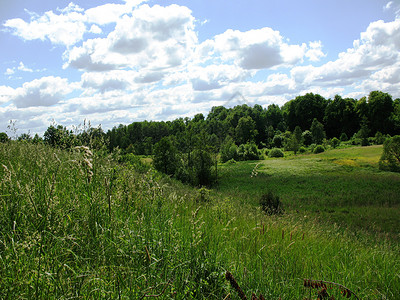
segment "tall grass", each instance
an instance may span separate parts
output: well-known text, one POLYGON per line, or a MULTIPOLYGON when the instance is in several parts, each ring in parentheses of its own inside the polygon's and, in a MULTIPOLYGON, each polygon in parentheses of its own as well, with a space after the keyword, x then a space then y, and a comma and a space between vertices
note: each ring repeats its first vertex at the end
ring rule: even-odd
POLYGON ((110 156, 99 156, 84 149, 76 149, 66 152, 44 146, 12 142, 0 146, 0 299, 46 298, 143 299, 148 297, 163 299, 222 299, 230 293, 233 300, 238 297, 223 277, 227 269, 233 274, 246 294, 261 293, 268 299, 297 299, 309 296, 310 290, 303 288, 303 278, 339 282, 358 294, 362 299, 395 298, 400 292, 400 258, 398 245, 388 241, 372 245, 363 241, 363 235, 357 237, 339 228, 322 227, 311 221, 301 221, 287 217, 269 217, 250 205, 238 206, 236 201, 228 197, 214 197, 208 202, 198 202, 198 192, 141 166, 137 162, 120 165, 110 156))

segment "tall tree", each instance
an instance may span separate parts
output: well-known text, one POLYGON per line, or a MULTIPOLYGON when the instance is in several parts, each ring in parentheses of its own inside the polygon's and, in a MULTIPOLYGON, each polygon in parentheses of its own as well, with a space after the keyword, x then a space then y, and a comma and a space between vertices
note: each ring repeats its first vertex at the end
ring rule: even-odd
POLYGON ((313 142, 316 144, 322 144, 323 140, 324 139, 326 135, 325 133, 323 124, 321 123, 315 118, 312 123, 310 130, 312 134, 313 138, 313 142))

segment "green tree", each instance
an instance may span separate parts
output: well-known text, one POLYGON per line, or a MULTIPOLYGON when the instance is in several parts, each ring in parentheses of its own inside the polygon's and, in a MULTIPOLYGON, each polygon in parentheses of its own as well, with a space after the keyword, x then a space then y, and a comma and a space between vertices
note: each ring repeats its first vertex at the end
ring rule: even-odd
POLYGON ((211 185, 212 181, 212 171, 213 161, 210 153, 203 149, 195 149, 192 156, 193 162, 193 173, 194 177, 192 183, 197 186, 207 186, 211 185))
POLYGON ((305 146, 310 146, 313 142, 313 137, 312 133, 308 130, 305 130, 302 134, 302 139, 305 146))
POLYGON ((369 123, 369 127, 373 136, 378 131, 386 134, 391 132, 393 125, 391 117, 394 110, 392 97, 388 94, 380 91, 374 91, 369 94, 368 100, 369 116, 368 114, 369 123))
POLYGON ((47 129, 44 134, 44 142, 54 147, 59 147, 63 149, 67 149, 72 147, 74 143, 74 136, 72 132, 72 131, 67 130, 67 128, 60 125, 59 124, 56 128, 53 124, 47 128, 47 129))
POLYGON ((256 125, 253 119, 249 116, 245 117, 243 117, 239 119, 238 124, 235 129, 235 132, 236 142, 240 144, 246 144, 246 143, 254 141, 255 137, 258 133, 256 129, 256 125))
POLYGON ((379 163, 380 169, 393 171, 400 172, 400 136, 398 135, 388 139, 384 142, 383 150, 383 154, 382 155, 379 163))
POLYGON ((0 132, 0 143, 4 143, 8 141, 9 141, 8 135, 4 132, 0 132))
POLYGON ((310 130, 312 134, 314 144, 322 144, 324 138, 326 137, 323 124, 321 123, 315 118, 312 123, 310 130))
POLYGON ((236 158, 237 148, 236 143, 235 145, 234 141, 231 136, 228 135, 221 146, 220 153, 220 158, 222 162, 225 162, 236 158))
POLYGON ((170 175, 174 175, 177 167, 177 152, 175 147, 171 141, 170 137, 163 137, 159 142, 155 144, 154 149, 154 154, 153 163, 155 168, 160 171, 166 174, 170 175))

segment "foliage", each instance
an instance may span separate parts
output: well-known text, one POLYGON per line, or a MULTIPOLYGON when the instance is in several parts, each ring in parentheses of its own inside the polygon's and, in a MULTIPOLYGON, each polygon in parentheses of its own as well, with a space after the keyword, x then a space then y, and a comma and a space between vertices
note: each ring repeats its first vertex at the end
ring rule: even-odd
POLYGON ((375 135, 375 144, 380 145, 384 143, 385 139, 385 138, 381 132, 379 131, 377 131, 375 135))
POLYGON ((281 148, 282 147, 284 142, 284 138, 283 136, 279 134, 280 135, 275 135, 272 142, 273 146, 277 148, 281 148))
POLYGON ((316 118, 314 118, 310 130, 312 134, 313 140, 313 142, 317 144, 321 144, 326 136, 326 133, 325 135, 323 124, 319 122, 316 118))
POLYGON ((261 154, 257 147, 255 143, 248 143, 243 145, 243 144, 239 146, 237 150, 237 154, 238 160, 256 160, 260 159, 261 154))
POLYGON ((268 156, 271 158, 275 158, 284 157, 284 155, 283 151, 277 148, 273 148, 269 153, 268 156))
POLYGON ((268 191, 268 193, 263 194, 260 199, 259 202, 261 208, 266 214, 271 215, 278 215, 283 213, 283 205, 281 201, 280 200, 279 196, 275 195, 270 191, 268 191))
POLYGON ((221 146, 220 155, 221 162, 225 162, 229 160, 234 159, 236 158, 237 150, 237 148, 232 137, 228 136, 227 136, 221 146))
POLYGON ((166 174, 170 175, 174 175, 177 167, 177 151, 175 147, 171 141, 170 138, 164 137, 154 146, 154 154, 153 163, 155 168, 160 171, 166 174))
POLYGON ((331 139, 331 144, 333 148, 337 148, 340 144, 340 140, 337 138, 335 137, 331 139))
POLYGON ((75 145, 74 144, 74 137, 73 132, 69 130, 65 127, 61 125, 52 125, 47 128, 47 129, 44 134, 44 142, 54 147, 57 147, 62 149, 66 149, 70 148, 75 145))
POLYGON ((311 132, 309 130, 305 130, 302 134, 302 139, 305 146, 307 146, 311 145, 313 141, 313 137, 311 132))
POLYGON ((325 149, 322 145, 318 145, 313 149, 313 153, 316 154, 321 153, 325 151, 325 149))
POLYGON ((6 133, 4 132, 0 132, 0 143, 4 143, 8 141, 9 141, 9 139, 6 133))
POLYGON ((308 150, 304 147, 302 145, 299 149, 299 153, 303 154, 304 153, 308 150))
POLYGON ((344 132, 342 132, 339 139, 341 140, 339 141, 348 141, 348 137, 346 133, 344 132))
POLYGON ((205 150, 201 149, 195 149, 192 155, 193 163, 193 170, 192 168, 193 175, 192 184, 196 186, 209 186, 212 184, 213 180, 211 169, 213 165, 213 161, 210 153, 205 150))
POLYGON ((380 169, 384 170, 388 170, 398 172, 400 172, 400 136, 398 135, 386 140, 383 146, 383 153, 381 158, 379 162, 379 165, 380 169))

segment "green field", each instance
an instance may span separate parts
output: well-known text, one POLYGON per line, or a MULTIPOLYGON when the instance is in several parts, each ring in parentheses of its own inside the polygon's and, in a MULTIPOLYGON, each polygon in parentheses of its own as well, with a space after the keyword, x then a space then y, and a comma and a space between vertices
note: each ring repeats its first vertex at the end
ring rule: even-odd
POLYGON ((269 159, 259 162, 241 162, 234 164, 225 164, 221 166, 221 176, 217 189, 218 193, 237 199, 242 203, 250 203, 257 205, 261 195, 269 190, 278 195, 283 203, 287 213, 301 218, 311 217, 321 221, 333 222, 352 229, 363 230, 384 235, 388 234, 392 238, 400 239, 400 175, 395 173, 383 172, 378 169, 378 162, 382 152, 382 146, 372 146, 370 147, 355 147, 343 149, 331 150, 317 155, 313 154, 291 156, 284 159, 269 159), (258 175, 250 177, 254 168, 256 168, 258 175))
MULTIPOLYGON (((376 161, 382 148, 358 148, 332 151, 319 155, 294 156, 284 159, 221 165, 220 185, 201 198, 200 191, 181 184, 142 165, 138 159, 121 164, 118 156, 90 152, 82 148, 63 151, 46 146, 12 141, 0 146, 0 299, 240 299, 224 277, 226 271, 231 272, 246 295, 262 293, 266 299, 316 299, 318 290, 303 287, 304 279, 324 280, 344 285, 361 299, 396 299, 400 293, 400 247, 397 239, 398 229, 387 225, 392 210, 394 219, 398 214, 399 175, 376 170, 376 161), (268 189, 279 195, 287 210, 282 216, 267 216, 257 207, 258 196, 268 189), (260 163, 257 177, 249 177, 256 164, 260 163), (360 216, 373 216, 378 211, 377 219, 362 221, 360 216)), ((327 291, 337 299, 344 299, 337 284, 327 291)))

